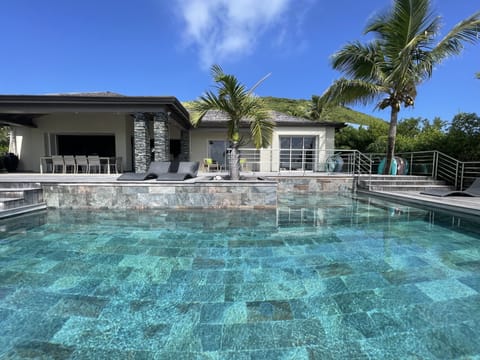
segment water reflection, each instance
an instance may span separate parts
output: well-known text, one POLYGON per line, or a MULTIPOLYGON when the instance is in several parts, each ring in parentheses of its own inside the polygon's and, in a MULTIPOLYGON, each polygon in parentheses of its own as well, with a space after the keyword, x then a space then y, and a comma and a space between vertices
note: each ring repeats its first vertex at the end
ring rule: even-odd
POLYGON ((126 231, 161 229, 210 232, 219 232, 223 231, 233 234, 237 232, 258 232, 269 233, 300 229, 309 231, 351 227, 377 229, 382 231, 396 229, 397 233, 405 232, 407 228, 419 227, 423 230, 430 230, 435 227, 471 234, 478 237, 480 233, 479 219, 430 209, 422 209, 394 203, 376 198, 335 194, 323 194, 312 196, 294 195, 284 196, 279 199, 277 209, 236 210, 232 209, 206 209, 172 210, 168 209, 156 210, 103 211, 69 210, 49 210, 7 219, 0 221, 0 234, 1 238, 35 229, 46 231, 62 230, 107 232, 113 229, 122 229, 126 231))

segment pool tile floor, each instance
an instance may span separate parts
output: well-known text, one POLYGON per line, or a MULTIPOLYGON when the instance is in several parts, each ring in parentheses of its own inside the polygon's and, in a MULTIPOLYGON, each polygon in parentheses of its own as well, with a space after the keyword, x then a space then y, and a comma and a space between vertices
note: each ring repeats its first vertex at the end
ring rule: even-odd
POLYGON ((52 211, 35 217, 36 224, 5 231, 0 243, 0 359, 295 359, 468 359, 480 358, 480 278, 478 245, 480 236, 469 228, 453 228, 423 220, 430 218, 427 212, 408 208, 392 217, 391 212, 333 195, 317 199, 315 203, 290 204, 275 211, 171 212, 99 213, 52 211))

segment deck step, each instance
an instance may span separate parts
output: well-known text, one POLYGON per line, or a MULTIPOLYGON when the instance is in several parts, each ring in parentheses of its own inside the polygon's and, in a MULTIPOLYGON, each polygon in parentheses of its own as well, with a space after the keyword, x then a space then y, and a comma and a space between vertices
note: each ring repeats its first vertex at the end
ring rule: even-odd
POLYGON ((433 188, 438 189, 451 190, 451 186, 446 185, 445 181, 435 180, 426 176, 410 176, 406 175, 402 176, 382 175, 372 175, 368 176, 362 176, 358 178, 358 188, 371 191, 383 191, 387 192, 410 191, 418 191, 418 192, 433 188))
POLYGON ((46 202, 34 204, 19 206, 10 209, 0 210, 0 219, 10 217, 27 213, 34 211, 45 210, 47 207, 46 202))
POLYGON ((11 216, 21 214, 32 211, 46 208, 46 204, 43 199, 43 190, 39 184, 27 184, 7 183, 3 183, 0 189, 0 218, 10 217, 11 216))

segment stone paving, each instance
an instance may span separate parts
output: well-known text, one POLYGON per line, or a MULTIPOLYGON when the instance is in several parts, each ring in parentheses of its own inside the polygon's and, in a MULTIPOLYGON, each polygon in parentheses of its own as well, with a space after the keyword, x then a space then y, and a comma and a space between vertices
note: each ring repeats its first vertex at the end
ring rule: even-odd
POLYGON ((115 212, 54 210, 5 222, 0 245, 0 358, 117 359, 389 359, 409 358, 436 359, 478 358, 480 353, 480 262, 478 223, 463 222, 461 228, 439 213, 433 220, 428 211, 399 206, 392 212, 387 208, 336 195, 299 200, 297 195, 274 210, 236 211, 232 210, 146 211, 115 212))

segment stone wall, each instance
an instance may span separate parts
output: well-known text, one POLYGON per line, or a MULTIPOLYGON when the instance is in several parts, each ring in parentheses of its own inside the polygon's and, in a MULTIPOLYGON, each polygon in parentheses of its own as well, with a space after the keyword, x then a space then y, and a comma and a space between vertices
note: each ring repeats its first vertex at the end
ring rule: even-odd
POLYGON ((352 176, 342 177, 323 176, 317 177, 308 177, 281 177, 277 178, 278 184, 278 194, 290 193, 313 194, 323 192, 352 192, 354 182, 354 178, 352 176))
POLYGON ((277 183, 273 181, 245 181, 237 182, 229 181, 222 182, 206 182, 178 183, 163 183, 157 182, 121 184, 114 183, 110 184, 99 183, 95 184, 88 183, 78 184, 43 184, 44 199, 48 207, 57 208, 130 209, 165 208, 266 208, 275 208, 277 203, 277 183))
POLYGON ((176 183, 166 183, 154 181, 125 183, 79 183, 43 184, 44 200, 49 208, 89 208, 98 209, 105 208, 114 209, 183 208, 276 208, 278 195, 295 193, 302 194, 316 194, 322 192, 352 192, 353 177, 278 177, 262 181, 257 180, 245 181, 212 181, 197 179, 190 182, 176 183))

